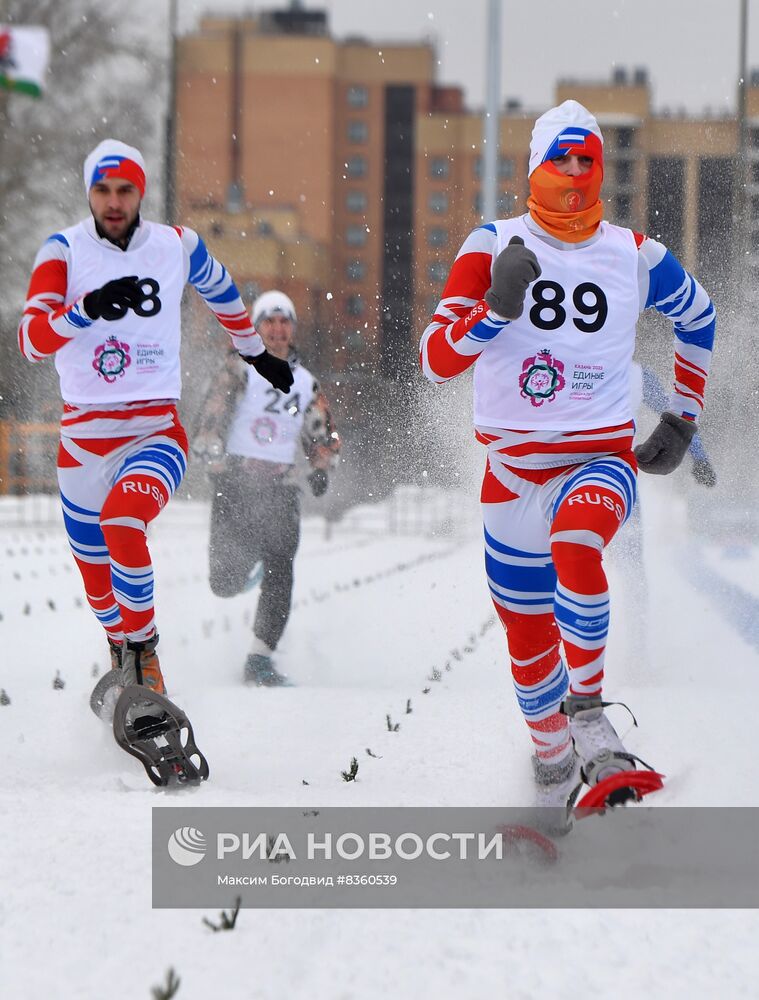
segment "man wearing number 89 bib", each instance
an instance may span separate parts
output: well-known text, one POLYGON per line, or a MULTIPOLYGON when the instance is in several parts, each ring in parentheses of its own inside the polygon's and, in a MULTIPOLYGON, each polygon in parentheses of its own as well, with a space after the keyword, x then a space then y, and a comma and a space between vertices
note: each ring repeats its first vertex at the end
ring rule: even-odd
POLYGON ((603 550, 630 515, 636 496, 636 470, 663 475, 676 469, 689 446, 701 411, 715 328, 715 313, 708 294, 661 243, 602 220, 603 138, 594 116, 571 99, 541 116, 534 126, 530 149, 528 214, 482 225, 469 235, 456 258, 435 314, 421 339, 421 365, 428 379, 441 384, 474 365, 474 418, 477 439, 486 446, 488 455, 481 495, 484 524, 486 573, 493 603, 505 628, 517 698, 535 745, 533 761, 538 803, 561 806, 573 802, 583 782, 593 785, 637 765, 605 715, 602 689, 610 598, 601 558, 603 550), (674 383, 668 407, 650 438, 633 451, 634 422, 628 393, 638 314, 651 306, 671 319, 674 327, 674 383))
POLYGON ((223 326, 240 356, 280 390, 293 384, 288 365, 268 353, 248 316, 233 280, 193 230, 141 220, 140 208, 146 185, 145 166, 139 150, 109 138, 92 150, 83 167, 91 217, 49 237, 37 255, 19 331, 20 351, 34 363, 54 354, 64 402, 58 458, 58 473, 65 526, 90 605, 109 639, 112 670, 96 685, 91 704, 96 713, 106 718, 122 685, 142 684, 163 695, 165 686, 156 651, 158 639, 154 618, 153 573, 147 542, 147 525, 160 513, 181 482, 186 469, 187 439, 176 409, 181 387, 180 348, 180 301, 185 283, 191 283, 223 326))
POLYGON ((329 405, 313 375, 300 362, 292 345, 297 317, 292 300, 279 290, 269 290, 256 299, 251 318, 271 354, 290 363, 294 381, 288 393, 275 390, 253 370, 241 373, 238 365, 230 362, 213 380, 213 387, 204 406, 202 427, 193 444, 193 453, 203 460, 214 481, 209 551, 210 588, 219 597, 232 597, 261 583, 253 629, 254 641, 244 667, 244 682, 261 687, 277 687, 288 681, 275 665, 274 654, 289 619, 293 584, 293 565, 300 538, 300 491, 295 472, 296 452, 302 447, 309 462, 308 487, 317 498, 327 491, 329 474, 339 460, 340 441, 332 420, 329 405))

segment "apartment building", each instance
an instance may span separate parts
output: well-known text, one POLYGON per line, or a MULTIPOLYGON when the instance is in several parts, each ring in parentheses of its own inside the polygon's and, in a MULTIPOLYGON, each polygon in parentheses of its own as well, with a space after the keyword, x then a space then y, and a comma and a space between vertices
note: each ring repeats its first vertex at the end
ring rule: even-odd
POLYGON ((390 373, 405 350, 412 308, 413 178, 416 122, 431 106, 435 56, 430 44, 380 46, 358 39, 338 42, 328 34, 325 13, 297 9, 271 12, 241 19, 205 18, 197 33, 179 40, 177 76, 177 203, 179 217, 196 227, 238 275, 249 296, 275 284, 293 297, 302 319, 301 329, 313 334, 335 372, 364 365, 390 373))
MULTIPOLYGON (((465 107, 460 89, 437 84, 435 51, 431 43, 404 44, 333 38, 324 12, 296 8, 236 18, 207 16, 195 33, 179 39, 177 74, 177 202, 179 218, 196 227, 234 272, 249 298, 266 287, 278 286, 294 298, 311 352, 334 373, 389 376, 413 366, 419 334, 436 302, 455 253, 468 232, 482 220, 481 114, 465 107)), ((563 80, 556 85, 556 102, 573 96, 596 114, 605 136, 607 219, 656 235, 710 284, 727 280, 726 248, 742 220, 750 231, 751 265, 759 278, 759 86, 748 93, 749 151, 744 164, 737 166, 738 130, 735 118, 653 111, 647 70, 616 68, 607 81, 563 80), (737 201, 736 179, 747 182, 745 203, 737 201)), ((528 190, 527 167, 531 125, 544 108, 525 108, 510 100, 502 110, 498 174, 498 210, 503 216, 524 210, 528 190)))

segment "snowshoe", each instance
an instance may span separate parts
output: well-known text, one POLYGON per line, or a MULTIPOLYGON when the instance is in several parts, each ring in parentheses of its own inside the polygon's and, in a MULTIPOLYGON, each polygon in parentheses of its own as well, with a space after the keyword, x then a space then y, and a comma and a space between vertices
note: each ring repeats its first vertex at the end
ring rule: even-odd
MULTIPOLYGON (((568 716, 575 750, 580 759, 582 780, 590 787, 574 807, 575 812, 583 810, 600 811, 629 802, 638 802, 646 795, 663 788, 663 777, 642 759, 627 751, 604 711, 611 703, 605 702, 598 696, 589 697, 569 695, 562 703, 560 710, 568 716), (637 770, 637 763, 642 764, 645 770, 637 770)), ((630 712, 635 727, 637 722, 630 712)))
POLYGON ((159 638, 156 634, 149 639, 142 641, 125 640, 123 645, 115 642, 109 638, 109 648, 111 659, 111 669, 98 680, 90 696, 90 707, 94 714, 103 721, 112 723, 115 705, 123 689, 130 684, 140 684, 150 688, 160 694, 167 695, 156 650, 159 638))
POLYGON ((123 675, 120 669, 110 669, 96 683, 90 696, 90 708, 97 717, 105 722, 112 722, 116 703, 124 686, 123 675))
POLYGON ((664 775, 644 764, 647 770, 621 771, 611 774, 591 787, 577 803, 574 810, 579 819, 583 817, 583 811, 602 812, 609 808, 632 802, 639 802, 645 796, 662 788, 664 775))
POLYGON ((519 824, 507 824, 496 827, 496 831, 500 834, 505 845, 518 851, 531 855, 537 860, 545 864, 555 863, 559 858, 559 853, 555 844, 546 834, 536 827, 519 824))
POLYGON ((195 784, 209 777, 208 763, 195 742, 192 726, 183 710, 163 695, 142 685, 127 685, 122 691, 116 703, 113 718, 113 730, 116 741, 125 751, 141 761, 151 782, 158 786, 195 784))

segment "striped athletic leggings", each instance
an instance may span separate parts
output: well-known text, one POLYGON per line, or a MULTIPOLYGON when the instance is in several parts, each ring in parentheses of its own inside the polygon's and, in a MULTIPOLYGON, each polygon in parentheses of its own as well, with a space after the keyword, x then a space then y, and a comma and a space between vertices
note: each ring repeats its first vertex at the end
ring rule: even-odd
POLYGON ((560 762, 572 750, 567 720, 557 709, 567 693, 582 695, 601 694, 609 619, 608 583, 602 564, 602 552, 631 513, 635 501, 637 465, 632 452, 628 451, 553 470, 516 470, 500 464, 491 452, 480 493, 484 523, 486 573, 492 600, 506 631, 512 672, 518 703, 530 730, 537 756, 547 762, 560 762))
POLYGON ((187 437, 180 424, 150 436, 106 440, 61 438, 58 460, 58 474, 64 522, 72 552, 83 579, 88 603, 109 636, 119 641, 124 635, 133 640, 147 639, 155 629, 154 616, 153 571, 147 544, 147 524, 159 514, 181 482, 186 469, 187 437))

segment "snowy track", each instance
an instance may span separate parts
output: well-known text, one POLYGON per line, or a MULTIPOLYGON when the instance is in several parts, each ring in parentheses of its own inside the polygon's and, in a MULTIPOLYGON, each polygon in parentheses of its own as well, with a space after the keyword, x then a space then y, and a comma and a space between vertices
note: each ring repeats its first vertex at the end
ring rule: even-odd
MULTIPOLYGON (((147 998, 172 964, 183 979, 177 1000, 411 997, 422 989, 444 998, 481 998, 496 989, 513 998, 563 992, 572 968, 581 976, 583 996, 606 997, 613 977, 615 997, 681 995, 755 996, 747 976, 758 921, 753 913, 682 913, 674 920, 665 912, 243 911, 234 934, 211 935, 196 912, 150 910, 150 808, 186 801, 182 794, 152 789, 137 763, 119 751, 86 707, 94 668, 107 665, 102 632, 83 601, 60 526, 8 525, 0 529, 0 683, 12 700, 0 710, 0 871, 0 996, 13 1000, 44 998, 147 998), (52 689, 57 669, 66 687, 52 689)), ((529 746, 507 678, 503 632, 492 624, 478 540, 352 532, 325 539, 319 522, 308 523, 297 560, 294 610, 279 662, 297 686, 278 690, 245 689, 240 683, 256 595, 221 601, 206 588, 205 519, 177 502, 156 527, 151 543, 156 565, 161 654, 171 693, 187 710, 212 769, 208 784, 183 794, 204 805, 516 805, 530 801, 529 746), (340 775, 356 756, 359 781, 346 784, 340 775)), ((607 670, 609 696, 630 702, 640 722, 628 745, 671 775, 661 805, 759 805, 753 773, 753 733, 734 722, 731 705, 710 697, 718 670, 728 667, 746 705, 759 701, 759 657, 704 590, 677 569, 678 538, 665 493, 653 494, 647 510, 649 656, 638 652, 642 617, 617 611, 607 670)), ((617 564, 609 572, 622 593, 625 569, 617 564)), ((712 553, 710 571, 730 573, 712 553)))

